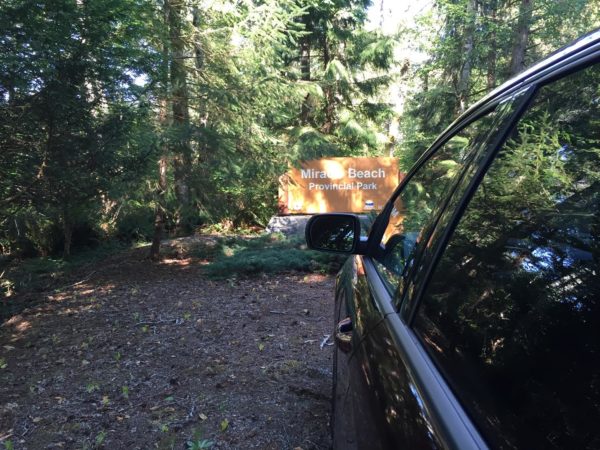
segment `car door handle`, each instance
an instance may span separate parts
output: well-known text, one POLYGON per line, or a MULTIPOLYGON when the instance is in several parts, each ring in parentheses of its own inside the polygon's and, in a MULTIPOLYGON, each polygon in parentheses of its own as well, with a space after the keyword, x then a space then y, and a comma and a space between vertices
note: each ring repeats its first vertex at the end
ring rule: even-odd
POLYGON ((346 317, 337 324, 335 331, 334 339, 337 346, 340 350, 346 353, 352 349, 352 332, 353 328, 352 321, 350 317, 346 317))

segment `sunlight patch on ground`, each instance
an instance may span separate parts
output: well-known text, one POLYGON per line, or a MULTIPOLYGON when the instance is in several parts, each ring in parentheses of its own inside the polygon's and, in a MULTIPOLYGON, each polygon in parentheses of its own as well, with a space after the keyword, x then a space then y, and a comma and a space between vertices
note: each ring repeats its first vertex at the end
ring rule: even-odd
POLYGON ((83 290, 80 290, 79 293, 80 294, 85 296, 93 294, 96 291, 93 289, 87 289, 83 290))
POLYGON ((15 329, 20 332, 22 333, 30 329, 31 328, 31 324, 30 322, 26 320, 23 320, 16 324, 15 329))
POLYGON ((93 290, 94 293, 98 295, 99 294, 109 294, 116 288, 116 284, 112 283, 109 283, 102 285, 93 290))
POLYGON ((16 315, 7 321, 3 326, 8 328, 9 327, 13 328, 13 333, 11 337, 11 341, 14 342, 22 338, 26 332, 32 328, 32 325, 30 321, 26 320, 20 315, 16 315))
POLYGON ((314 274, 310 274, 305 276, 304 276, 301 282, 307 284, 317 283, 321 283, 328 279, 328 275, 314 274))
POLYGON ((79 314, 82 312, 88 312, 92 310, 99 308, 94 304, 90 304, 90 305, 81 306, 76 308, 65 308, 65 309, 58 312, 57 313, 58 316, 74 316, 79 314))
POLYGON ((58 294, 47 296, 48 300, 54 302, 61 302, 65 300, 71 299, 72 297, 71 295, 64 293, 58 293, 58 294))
POLYGON ((192 263, 192 259, 191 258, 181 259, 170 259, 166 258, 161 261, 161 264, 163 264, 171 266, 177 266, 184 267, 188 266, 192 263))

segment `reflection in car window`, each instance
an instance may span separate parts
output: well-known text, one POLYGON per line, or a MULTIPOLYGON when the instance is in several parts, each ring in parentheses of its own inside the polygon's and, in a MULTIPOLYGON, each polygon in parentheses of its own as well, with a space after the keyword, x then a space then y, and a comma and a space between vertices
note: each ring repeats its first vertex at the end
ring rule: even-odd
POLYGON ((438 211, 443 205, 443 201, 450 193, 463 168, 476 154, 486 150, 493 137, 510 117, 516 103, 515 98, 499 106, 491 112, 462 129, 437 150, 432 157, 420 167, 396 199, 381 243, 382 253, 378 258, 377 265, 390 290, 394 290, 401 275, 410 264, 416 246, 438 211))
POLYGON ((368 238, 368 237, 377 218, 378 214, 374 211, 370 211, 366 214, 361 216, 361 237, 368 238))
POLYGON ((535 101, 499 154, 470 203, 438 265, 415 319, 416 332, 454 390, 492 445, 507 448, 600 448, 600 370, 600 126, 600 71, 598 65, 541 88, 535 101))

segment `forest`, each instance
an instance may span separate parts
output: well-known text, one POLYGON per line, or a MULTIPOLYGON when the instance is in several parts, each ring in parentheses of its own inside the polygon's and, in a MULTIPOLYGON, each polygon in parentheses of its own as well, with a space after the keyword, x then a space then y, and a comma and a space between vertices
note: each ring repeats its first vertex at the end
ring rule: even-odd
MULTIPOLYGON (((402 13, 402 7, 390 8, 391 0, 94 0, 5 0, 0 3, 0 270, 25 258, 69 259, 73 253, 109 242, 149 242, 148 257, 158 259, 161 238, 188 235, 199 230, 262 229, 277 209, 277 178, 300 160, 331 156, 394 156, 405 170, 454 118, 486 93, 543 56, 600 25, 600 3, 590 0, 439 0, 424 2, 417 15, 398 20, 392 33, 379 26, 391 12, 402 13)), ((1 280, 4 294, 11 293, 11 280, 1 280)))
MULTIPOLYGON (((334 365, 334 277, 345 257, 308 250, 305 241, 263 231, 278 208, 278 178, 302 161, 324 157, 390 156, 404 173, 455 118, 496 87, 550 53, 600 26, 600 1, 589 0, 0 0, 0 449, 279 449, 314 450, 331 448, 334 365)), ((587 370, 598 334, 594 260, 598 222, 573 213, 598 204, 597 71, 581 71, 543 89, 503 146, 497 167, 492 167, 458 226, 431 284, 430 300, 414 319, 416 332, 442 317, 439 326, 465 337, 461 349, 447 347, 448 359, 483 355, 482 366, 524 427, 541 434, 527 449, 544 443, 558 449, 560 429, 573 435, 569 449, 595 445, 590 433, 597 424, 597 369, 587 370), (536 372, 551 382, 551 394, 538 390, 536 372), (524 403, 532 394, 544 402, 524 403), (555 347, 566 359, 557 363, 555 347)), ((405 250, 456 173, 470 138, 518 104, 510 100, 464 128, 438 150, 398 198, 410 211, 387 224, 411 238, 396 248, 405 250)), ((405 259, 382 260, 395 287, 405 259)), ((425 341, 439 352, 454 342, 435 331, 425 341)), ((400 379, 395 359, 387 356, 380 366, 393 379, 400 379)), ((413 414, 431 430, 427 402, 413 414)), ((386 419, 401 421, 413 413, 387 408, 386 419)), ((505 425, 490 415, 484 426, 505 425)), ((458 360, 460 370, 476 367, 458 360)), ((379 347, 391 352, 390 339, 379 347)))

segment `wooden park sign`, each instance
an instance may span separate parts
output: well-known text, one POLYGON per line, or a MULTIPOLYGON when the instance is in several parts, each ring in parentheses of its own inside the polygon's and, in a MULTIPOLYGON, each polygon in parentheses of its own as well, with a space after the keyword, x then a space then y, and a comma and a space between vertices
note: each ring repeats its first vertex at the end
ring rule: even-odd
POLYGON ((309 214, 331 212, 346 212, 359 213, 381 210, 400 181, 397 159, 389 157, 344 157, 342 158, 328 158, 301 162, 300 167, 291 169, 280 178, 279 199, 280 214, 309 214))

